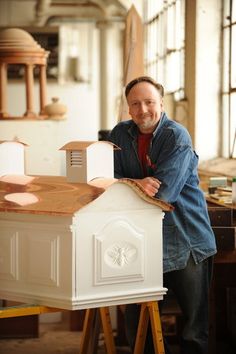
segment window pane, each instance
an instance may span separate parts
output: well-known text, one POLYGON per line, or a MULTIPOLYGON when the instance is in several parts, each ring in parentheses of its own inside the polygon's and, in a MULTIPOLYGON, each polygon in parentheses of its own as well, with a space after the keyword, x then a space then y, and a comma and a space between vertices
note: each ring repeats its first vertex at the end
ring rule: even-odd
POLYGON ((222 101, 223 106, 222 109, 222 114, 221 137, 223 145, 222 152, 223 156, 230 157, 232 153, 233 144, 235 135, 236 125, 236 92, 233 91, 236 89, 236 69, 235 65, 236 61, 236 24, 232 24, 236 21, 236 0, 223 0, 223 25, 226 27, 223 27, 223 69, 222 92, 223 90, 222 101), (230 2, 232 5, 230 8, 230 2))
POLYGON ((236 20, 236 0, 232 0, 232 22, 235 22, 236 20))
POLYGON ((173 92, 178 90, 180 86, 180 73, 178 69, 180 68, 179 56, 179 52, 175 52, 173 53, 167 57, 167 68, 168 66, 167 75, 166 90, 169 92, 173 92))
POLYGON ((222 126, 221 125, 222 136, 223 142, 224 140, 222 155, 226 157, 227 157, 231 156, 233 147, 233 143, 236 130, 236 114, 235 116, 236 108, 236 93, 232 93, 230 96, 226 94, 223 97, 222 126), (229 109, 229 102, 230 104, 230 112, 229 109))
POLYGON ((150 20, 146 24, 147 29, 146 44, 146 73, 151 75, 155 72, 157 80, 164 85, 166 92, 175 94, 177 92, 183 95, 184 83, 184 56, 185 52, 184 48, 185 32, 185 0, 165 0, 161 1, 153 0, 149 0, 145 2, 144 12, 145 10, 144 18, 150 20))
POLYGON ((221 133, 221 137, 223 142, 222 147, 222 156, 227 157, 228 157, 230 152, 229 147, 229 96, 225 94, 222 98, 223 100, 222 118, 221 133))
POLYGON ((175 29, 174 14, 174 6, 169 6, 167 9, 167 47, 168 49, 172 49, 175 47, 174 36, 175 29))
POLYGON ((161 83, 165 86, 164 79, 164 60, 162 59, 163 60, 159 60, 157 64, 157 81, 161 83))
POLYGON ((223 26, 225 26, 229 25, 230 8, 230 0, 223 0, 223 26))
POLYGON ((184 31, 184 23, 183 19, 185 15, 184 7, 182 6, 183 4, 184 3, 179 0, 176 2, 176 6, 175 8, 176 10, 175 15, 175 20, 176 24, 175 28, 176 44, 176 49, 179 49, 184 46, 184 40, 185 36, 184 31))
POLYGON ((157 32, 157 53, 159 57, 164 55, 164 41, 163 24, 163 20, 164 20, 163 16, 160 16, 157 22, 156 30, 157 32))
POLYGON ((225 28, 224 30, 223 37, 223 75, 223 92, 228 92, 229 88, 229 32, 229 28, 225 28))
POLYGON ((179 53, 180 55, 180 88, 183 90, 185 86, 184 77, 185 60, 185 53, 183 48, 182 48, 179 53))
POLYGON ((236 88, 236 25, 233 25, 232 28, 232 33, 231 50, 231 86, 232 88, 236 88))
POLYGON ((147 0, 146 4, 147 8, 146 20, 149 20, 153 18, 156 14, 160 12, 164 5, 165 0, 147 0))
POLYGON ((236 93, 232 93, 230 97, 231 97, 231 101, 230 114, 231 118, 230 123, 230 128, 229 126, 230 132, 230 153, 232 153, 234 137, 236 132, 236 93))

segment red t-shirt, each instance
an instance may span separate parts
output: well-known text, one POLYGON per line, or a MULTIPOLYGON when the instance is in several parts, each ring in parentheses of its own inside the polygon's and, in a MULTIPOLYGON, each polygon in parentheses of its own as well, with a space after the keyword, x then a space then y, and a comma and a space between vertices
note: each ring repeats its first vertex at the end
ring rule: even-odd
POLYGON ((138 154, 140 162, 141 162, 144 175, 145 176, 149 175, 148 174, 147 167, 150 165, 149 152, 150 143, 153 136, 153 133, 143 134, 139 132, 138 137, 138 154))

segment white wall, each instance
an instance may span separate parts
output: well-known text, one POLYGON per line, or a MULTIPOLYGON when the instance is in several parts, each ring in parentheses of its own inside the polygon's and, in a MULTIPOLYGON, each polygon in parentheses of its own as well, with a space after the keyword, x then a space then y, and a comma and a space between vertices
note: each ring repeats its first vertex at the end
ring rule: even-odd
MULTIPOLYGON (((48 97, 56 96, 60 97, 60 101, 66 105, 68 110, 66 119, 61 121, 45 120, 41 121, 23 120, 18 121, 14 120, 6 121, 0 120, 0 140, 10 140, 16 137, 30 146, 26 150, 26 173, 30 174, 53 175, 61 175, 65 174, 65 158, 64 153, 57 150, 68 141, 77 140, 97 140, 97 134, 99 127, 99 102, 97 93, 92 84, 66 84, 62 86, 55 84, 48 84, 48 97)), ((10 99, 9 106, 13 103, 16 114, 20 116, 19 112, 25 112, 25 107, 24 86, 21 84, 14 84, 9 86, 9 95, 10 99)), ((95 81, 94 86, 98 84, 95 81)))
MULTIPOLYGON (((47 81, 47 100, 49 104, 52 97, 59 97, 61 102, 67 106, 68 110, 66 119, 62 121, 57 121, 47 120, 43 121, 21 120, 20 121, 12 120, 6 121, 0 120, 0 140, 9 140, 15 137, 29 145, 26 149, 26 174, 53 175, 65 175, 65 159, 64 152, 57 150, 67 142, 74 140, 98 140, 98 130, 105 127, 101 127, 100 106, 100 80, 107 80, 107 78, 100 77, 100 65, 99 30, 95 24, 91 23, 92 31, 92 39, 90 44, 89 42, 90 52, 91 74, 89 83, 64 83, 63 85, 58 82, 47 81)), ((121 27, 116 25, 110 29, 110 41, 109 48, 113 56, 108 56, 109 70, 108 85, 109 91, 107 96, 109 121, 109 130, 117 121, 117 116, 119 96, 121 84, 122 56, 121 27)), ((0 0, 0 26, 12 26, 16 27, 33 25, 34 19, 34 11, 35 1, 12 1, 0 0)), ((8 101, 8 111, 13 116, 19 116, 23 115, 26 109, 25 88, 25 83, 13 82, 8 83, 7 91, 8 101)), ((34 107, 39 107, 38 83, 35 83, 34 107)))
MULTIPOLYGON (((65 173, 65 165, 63 153, 57 151, 61 146, 67 142, 73 140, 97 140, 99 127, 99 98, 98 79, 99 75, 98 66, 98 58, 94 56, 93 69, 93 75, 91 83, 67 83, 62 85, 56 82, 48 82, 47 87, 47 102, 50 103, 52 97, 59 97, 61 103, 65 104, 68 109, 65 120, 59 121, 46 120, 42 121, 22 120, 18 121, 14 120, 4 121, 0 120, 0 140, 10 140, 16 136, 22 141, 30 145, 26 150, 26 173, 31 174, 41 174, 60 175, 65 173)), ((25 83, 8 82, 8 112, 13 116, 22 116, 26 110, 25 87, 25 83)), ((38 85, 36 82, 34 93, 34 107, 38 112, 39 102, 38 85)), ((97 41, 94 41, 94 51, 98 53, 97 41)))

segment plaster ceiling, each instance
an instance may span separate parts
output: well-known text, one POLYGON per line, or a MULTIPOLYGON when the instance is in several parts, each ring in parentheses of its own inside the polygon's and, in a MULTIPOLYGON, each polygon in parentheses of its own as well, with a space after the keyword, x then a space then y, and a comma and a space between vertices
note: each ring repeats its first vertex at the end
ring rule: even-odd
POLYGON ((128 8, 130 4, 130 1, 118 0, 37 0, 35 8, 35 18, 36 24, 41 26, 50 24, 59 20, 63 20, 69 22, 80 19, 81 20, 94 20, 98 21, 107 20, 123 19, 126 15, 128 8))

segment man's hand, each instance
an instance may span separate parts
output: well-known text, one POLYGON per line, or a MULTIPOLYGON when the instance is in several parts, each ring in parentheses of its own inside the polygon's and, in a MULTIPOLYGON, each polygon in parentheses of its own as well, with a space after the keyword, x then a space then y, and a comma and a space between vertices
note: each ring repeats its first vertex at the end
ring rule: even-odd
POLYGON ((153 177, 145 177, 147 178, 139 179, 133 179, 138 183, 139 183, 148 195, 152 197, 157 193, 160 187, 161 183, 159 180, 153 177))

